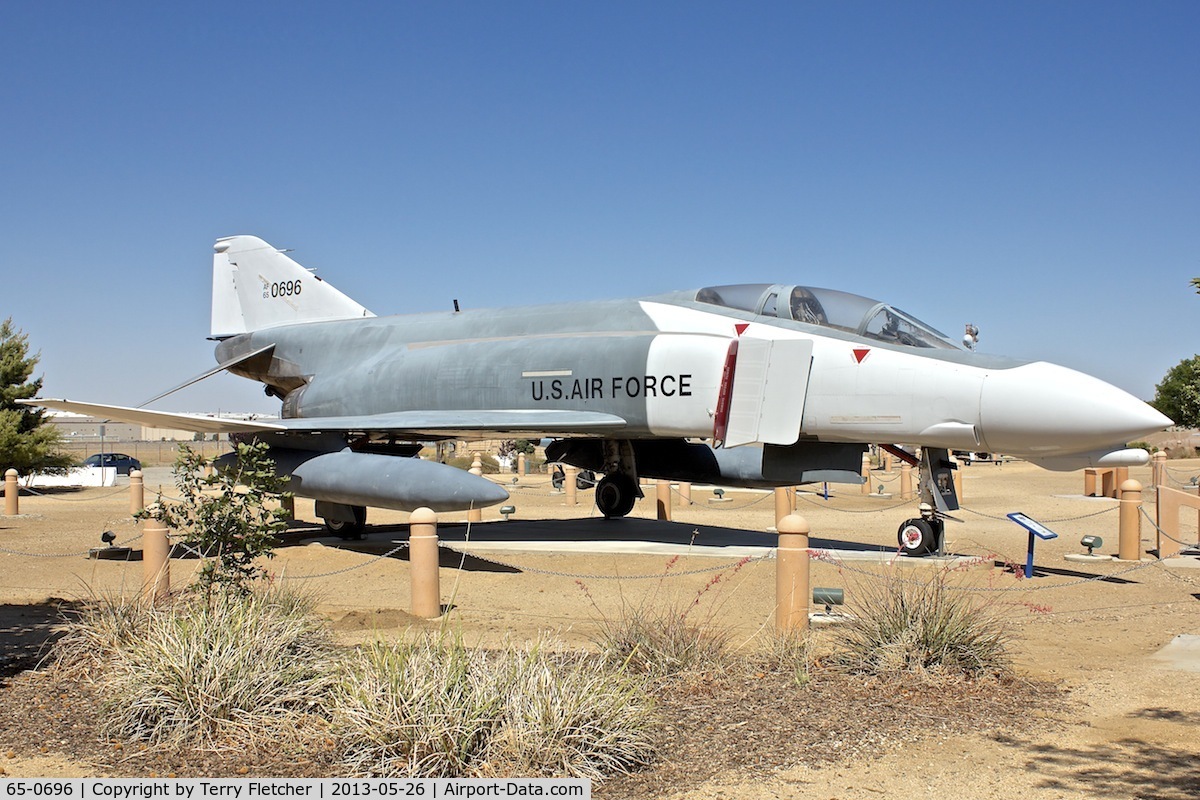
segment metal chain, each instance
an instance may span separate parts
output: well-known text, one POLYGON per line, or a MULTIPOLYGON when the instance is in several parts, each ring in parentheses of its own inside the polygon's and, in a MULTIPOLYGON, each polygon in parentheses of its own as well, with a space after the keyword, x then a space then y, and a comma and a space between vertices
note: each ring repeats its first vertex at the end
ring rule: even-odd
MULTIPOLYGON (((5 548, 0 548, 0 552, 5 554, 25 557, 44 558, 68 558, 85 557, 89 556, 92 550, 98 548, 90 548, 81 552, 61 553, 34 553, 18 551, 5 548)), ((137 535, 129 538, 119 543, 115 543, 112 547, 122 547, 141 538, 141 534, 139 532, 137 535)))
POLYGON ((38 491, 29 487, 19 487, 24 491, 36 496, 58 501, 63 502, 89 502, 107 499, 129 490, 129 486, 125 486, 105 495, 97 497, 91 497, 73 498, 59 497, 55 495, 38 491))
MULTIPOLYGON (((1085 578, 1069 582, 1045 585, 1024 585, 1020 587, 969 587, 963 586, 947 587, 959 591, 974 593, 1002 593, 1040 591, 1067 588, 1106 580, 1111 578, 1118 577, 1155 565, 1157 560, 1138 563, 1113 573, 1085 578)), ((815 558, 835 566, 841 571, 851 572, 878 579, 878 573, 850 566, 845 562, 826 555, 831 551, 816 551, 810 550, 810 554, 815 558)), ((918 587, 927 585, 919 581, 899 578, 897 582, 918 587)), ((1017 577, 1018 582, 1025 579, 1017 577)))
POLYGON ((1200 547, 1200 544, 1194 543, 1184 542, 1171 536, 1162 529, 1153 518, 1150 517, 1146 509, 1143 505, 1140 509, 1141 513, 1158 534, 1188 549, 1200 547))
POLYGON ((391 550, 361 563, 337 570, 325 573, 306 575, 294 575, 284 574, 280 576, 280 580, 309 580, 330 577, 348 573, 362 568, 386 558, 390 558, 395 554, 409 547, 409 543, 402 543, 391 550))
POLYGON ((823 505, 805 494, 796 493, 797 498, 801 498, 813 505, 825 508, 839 513, 858 514, 871 514, 889 511, 909 505, 914 501, 906 500, 894 505, 873 509, 864 509, 860 510, 839 508, 823 505))
MULTIPOLYGON (((1102 510, 1087 514, 1071 517, 1045 519, 1039 521, 1049 523, 1072 522, 1099 516, 1119 510, 1119 506, 1113 506, 1102 510)), ((974 510, 964 506, 960 506, 960 509, 969 513, 985 518, 1000 521, 1008 521, 1009 517, 988 514, 974 510)))

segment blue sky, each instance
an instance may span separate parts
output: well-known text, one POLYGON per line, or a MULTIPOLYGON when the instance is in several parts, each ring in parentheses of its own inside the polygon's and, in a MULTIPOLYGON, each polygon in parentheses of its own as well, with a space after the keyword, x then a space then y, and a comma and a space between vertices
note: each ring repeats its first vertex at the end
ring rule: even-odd
MULTIPOLYGON (((829 286, 887 300, 956 336, 967 321, 981 327, 981 351, 1057 362, 1101 377, 1147 399, 1168 368, 1195 353, 1199 299, 1187 282, 1200 273, 1200 14, 1197 2, 814 3, 10 3, 0 5, 0 315, 11 315, 40 351, 45 395, 133 405, 213 364, 208 327, 212 241, 243 232, 267 239, 379 314, 505 305, 634 296, 726 282, 761 281, 829 286)), ((251 382, 222 375, 155 405, 166 410, 274 410, 251 382)))

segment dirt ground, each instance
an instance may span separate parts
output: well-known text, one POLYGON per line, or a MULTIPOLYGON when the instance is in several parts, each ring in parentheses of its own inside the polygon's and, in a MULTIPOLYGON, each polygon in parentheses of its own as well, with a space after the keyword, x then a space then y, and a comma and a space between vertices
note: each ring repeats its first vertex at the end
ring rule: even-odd
MULTIPOLYGON (((1117 552, 1117 501, 1082 497, 1083 473, 1052 473, 1021 463, 964 466, 963 524, 947 523, 948 551, 984 561, 954 573, 953 582, 1001 610, 1012 625, 1018 670, 1027 677, 1056 682, 1066 690, 1066 704, 1047 712, 1029 704, 1034 723, 1015 733, 998 733, 982 723, 965 732, 940 733, 936 725, 890 744, 845 748, 850 755, 818 763, 781 758, 775 763, 726 769, 714 764, 707 775, 652 796, 694 800, 734 797, 807 800, 908 795, 966 798, 1199 797, 1200 662, 1160 658, 1157 653, 1177 638, 1200 635, 1200 557, 1078 563, 1063 556, 1082 552, 1081 536, 1102 535, 1106 555, 1117 552), (1024 564, 1027 533, 1003 515, 1020 510, 1058 532, 1058 539, 1037 542, 1035 577, 1025 580, 1004 564, 1024 564)), ((602 618, 649 599, 699 603, 697 612, 732 630, 734 645, 753 648, 774 622, 773 500, 769 493, 729 490, 724 503, 713 503, 711 490, 694 486, 691 505, 673 509, 674 522, 654 521, 653 488, 625 522, 598 520, 587 491, 573 508, 551 491, 546 476, 503 476, 517 511, 507 523, 493 507, 468 531, 461 515, 442 515, 441 600, 451 609, 439 624, 410 617, 410 582, 404 549, 407 514, 372 510, 367 540, 346 547, 314 525, 311 502, 297 501, 298 526, 272 563, 277 579, 309 586, 346 643, 402 635, 413 626, 452 624, 472 644, 550 637, 567 645, 588 646, 602 618)), ((9 676, 31 662, 57 622, 54 599, 139 590, 142 564, 84 557, 107 529, 136 549, 137 527, 129 517, 127 486, 21 498, 21 516, 0 518, 0 672, 9 676)), ((913 515, 913 504, 884 496, 863 496, 857 487, 833 486, 829 498, 809 487, 798 495, 797 509, 813 530, 812 586, 845 588, 848 599, 887 573, 917 580, 954 562, 888 558, 899 522, 913 515)), ((46 753, 10 754, 0 764, 12 776, 98 774, 95 767, 50 747, 46 753)), ((1200 460, 1169 462, 1171 482, 1186 486, 1200 471, 1200 460)), ((173 585, 185 585, 196 561, 172 561, 173 585)), ((899 493, 898 473, 875 473, 871 486, 899 493)), ((1184 541, 1197 541, 1196 514, 1183 513, 1184 541)), ((1143 551, 1154 548, 1154 528, 1143 518, 1143 551)), ((1149 484, 1149 469, 1132 471, 1131 477, 1149 484)), ((148 476, 148 486, 170 479, 166 473, 148 476)))

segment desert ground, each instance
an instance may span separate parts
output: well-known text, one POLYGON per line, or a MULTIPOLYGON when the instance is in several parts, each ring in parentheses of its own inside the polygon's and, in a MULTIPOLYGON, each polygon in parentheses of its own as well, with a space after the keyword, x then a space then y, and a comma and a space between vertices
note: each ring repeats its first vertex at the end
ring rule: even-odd
MULTIPOLYGON (((724 766, 717 749, 705 770, 661 786, 616 781, 596 794, 697 800, 729 797, 810 799, 927 796, 966 798, 1199 797, 1200 653, 1194 652, 1200 631, 1200 556, 1164 560, 1071 562, 1084 534, 1102 535, 1104 554, 1116 554, 1117 501, 1083 496, 1083 473, 1051 473, 1021 462, 964 466, 962 524, 947 523, 947 550, 976 560, 895 559, 895 530, 916 506, 886 494, 899 492, 898 472, 873 474, 872 489, 883 483, 884 495, 865 496, 854 486, 806 487, 798 493, 797 510, 812 528, 812 586, 844 588, 849 602, 868 585, 888 577, 924 581, 936 570, 954 569, 954 585, 999 609, 1011 627, 1018 673, 1060 687, 1059 701, 1028 701, 1028 724, 997 729, 982 723, 963 730, 916 716, 906 735, 868 744, 827 742, 827 758, 809 760, 780 747, 769 763, 724 766), (1025 562, 1027 533, 1004 515, 1021 510, 1059 533, 1058 539, 1037 542, 1035 576, 1028 580, 1007 565, 1025 562)), ((297 524, 270 565, 277 580, 304 584, 347 644, 448 624, 479 645, 550 638, 563 646, 591 646, 599 624, 626 604, 699 601, 697 614, 732 631, 732 646, 754 648, 774 619, 773 500, 769 493, 731 490, 716 504, 711 488, 693 487, 691 505, 675 505, 672 522, 656 521, 653 487, 626 521, 599 520, 587 491, 570 507, 544 475, 494 475, 510 489, 516 513, 505 522, 495 506, 468 529, 464 514, 442 514, 441 596, 448 612, 437 622, 410 617, 410 583, 405 550, 407 514, 371 509, 366 540, 348 544, 324 535, 305 500, 297 500, 297 524)), ((131 518, 125 482, 113 488, 21 498, 20 516, 0 518, 0 674, 16 682, 52 634, 58 601, 140 590, 141 563, 85 557, 106 530, 136 549, 138 528, 131 518)), ((0 766, 11 776, 82 776, 111 774, 54 738, 0 752, 0 766)), ((1171 460, 1168 473, 1175 486, 1187 486, 1200 472, 1200 460, 1171 460)), ((168 469, 148 469, 147 501, 160 484, 167 499, 174 493, 168 469)), ((172 585, 186 586, 195 560, 174 560, 172 585)), ((837 698, 792 693, 780 701, 837 704, 837 698)), ((1183 513, 1183 540, 1197 541, 1196 514, 1183 513)), ((1143 553, 1154 549, 1154 526, 1143 518, 1143 553)), ((724 740, 755 737, 752 717, 724 740)), ((1130 475, 1148 486, 1149 468, 1130 475)), ((1146 510, 1154 518, 1153 492, 1146 492, 1146 510)), ((13 702, 13 692, 2 691, 0 705, 13 702)))

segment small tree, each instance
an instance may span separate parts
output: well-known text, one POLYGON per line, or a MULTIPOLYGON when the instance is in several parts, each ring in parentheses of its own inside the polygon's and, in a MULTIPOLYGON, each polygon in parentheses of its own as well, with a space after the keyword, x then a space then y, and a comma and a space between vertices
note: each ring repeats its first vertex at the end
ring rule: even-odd
POLYGON ((1156 393, 1151 405, 1174 421, 1178 425, 1190 428, 1200 426, 1200 354, 1184 360, 1170 370, 1156 388, 1156 393))
POLYGON ((287 528, 287 514, 281 507, 267 509, 267 499, 292 496, 282 491, 286 480, 277 475, 265 443, 237 443, 236 460, 229 467, 204 477, 205 458, 182 444, 175 468, 176 484, 183 501, 174 505, 160 504, 160 510, 141 512, 142 517, 156 512, 167 525, 185 533, 186 542, 208 557, 197 578, 197 586, 209 593, 216 585, 247 595, 252 581, 265 575, 265 568, 259 559, 272 557, 277 535, 287 528))
POLYGON ((11 317, 0 323, 0 472, 12 468, 23 474, 38 472, 62 472, 73 463, 70 455, 60 451, 61 436, 58 430, 44 419, 44 411, 34 407, 16 404, 18 400, 36 397, 42 387, 42 379, 29 380, 39 359, 37 355, 29 356, 27 335, 13 327, 11 317))

